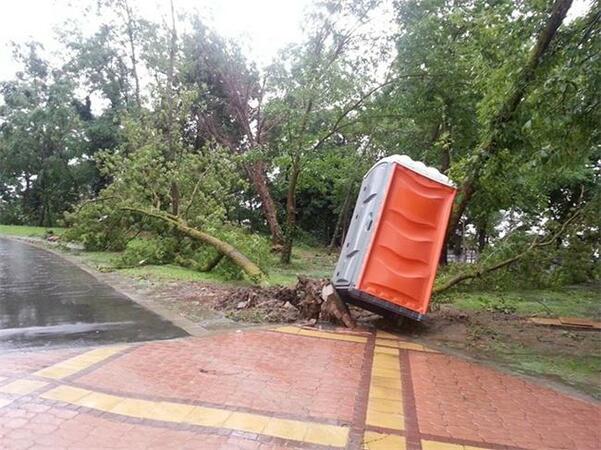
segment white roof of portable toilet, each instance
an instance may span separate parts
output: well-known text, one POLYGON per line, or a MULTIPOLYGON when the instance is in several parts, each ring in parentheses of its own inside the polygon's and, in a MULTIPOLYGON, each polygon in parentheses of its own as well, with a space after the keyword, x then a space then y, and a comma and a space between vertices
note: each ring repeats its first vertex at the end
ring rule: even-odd
POLYGON ((376 165, 383 163, 395 163, 405 167, 419 174, 432 180, 451 187, 456 187, 452 180, 433 167, 430 167, 421 162, 412 160, 408 155, 391 155, 379 161, 376 165))

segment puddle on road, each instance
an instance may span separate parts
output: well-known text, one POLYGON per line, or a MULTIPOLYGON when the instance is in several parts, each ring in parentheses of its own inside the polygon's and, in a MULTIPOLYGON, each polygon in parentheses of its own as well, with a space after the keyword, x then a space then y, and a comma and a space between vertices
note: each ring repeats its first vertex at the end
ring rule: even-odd
POLYGON ((0 350, 27 347, 66 345, 108 344, 118 342, 130 342, 180 337, 188 335, 184 331, 133 301, 57 255, 17 241, 0 238, 0 350))

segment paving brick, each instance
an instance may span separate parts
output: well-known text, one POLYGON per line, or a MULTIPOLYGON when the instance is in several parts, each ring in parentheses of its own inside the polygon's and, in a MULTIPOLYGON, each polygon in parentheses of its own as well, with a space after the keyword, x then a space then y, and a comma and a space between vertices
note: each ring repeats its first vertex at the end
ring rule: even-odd
POLYGON ((87 351, 28 352, 17 356, 0 355, 0 448, 107 449, 260 449, 268 450, 297 448, 295 442, 302 442, 302 448, 321 446, 344 447, 353 435, 353 442, 371 450, 417 448, 428 450, 477 450, 510 446, 527 449, 588 450, 601 448, 601 409, 597 403, 582 401, 518 378, 445 355, 429 352, 417 342, 407 345, 395 336, 379 333, 381 346, 375 346, 371 367, 362 365, 366 347, 365 337, 337 339, 332 333, 306 332, 293 328, 285 332, 250 331, 143 344, 114 359, 108 347, 87 351), (17 361, 15 368, 2 367, 4 361, 17 361), (48 376, 47 384, 34 376, 48 376), (367 402, 358 406, 357 399, 367 402))
POLYGON ((194 338, 178 341, 150 343, 128 353, 79 378, 78 382, 108 390, 117 390, 131 394, 157 396, 237 407, 251 408, 267 412, 319 416, 324 410, 318 400, 324 398, 333 408, 326 412, 330 417, 335 413, 336 419, 351 420, 353 416, 354 399, 359 383, 364 344, 353 342, 325 339, 310 339, 298 336, 268 332, 245 332, 218 335, 207 338, 194 338))
POLYGON ((601 410, 598 405, 577 399, 500 372, 446 355, 411 352, 410 359, 415 399, 420 432, 430 435, 444 436, 470 441, 480 441, 496 444, 517 446, 530 449, 597 449, 601 447, 601 410), (580 433, 573 433, 576 428, 580 433))
POLYGON ((41 350, 16 352, 0 353, 0 376, 6 377, 10 376, 31 374, 36 371, 81 353, 86 350, 76 349, 41 350))

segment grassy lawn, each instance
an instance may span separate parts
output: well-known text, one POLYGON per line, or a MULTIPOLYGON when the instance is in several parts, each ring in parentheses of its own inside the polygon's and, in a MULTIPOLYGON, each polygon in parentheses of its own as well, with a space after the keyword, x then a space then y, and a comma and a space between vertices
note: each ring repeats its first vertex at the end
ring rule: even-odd
POLYGON ((543 289, 500 291, 456 292, 448 294, 439 300, 444 303, 451 303, 460 309, 470 310, 513 313, 521 315, 533 315, 554 317, 559 316, 574 316, 601 319, 601 286, 569 286, 556 289, 543 289))
POLYGON ((64 228, 55 227, 51 228, 43 227, 26 226, 10 225, 0 225, 0 235, 4 235, 26 237, 45 237, 50 231, 54 234, 60 235, 64 232, 64 228))
MULTIPOLYGON (((117 269, 120 273, 137 278, 150 279, 160 281, 190 281, 213 282, 222 283, 227 281, 219 275, 211 272, 207 273, 200 272, 176 265, 166 264, 168 265, 151 265, 129 268, 117 269)), ((228 281, 228 283, 237 283, 232 281, 228 281)), ((237 282, 243 284, 245 282, 237 282)))
POLYGON ((533 376, 545 376, 581 390, 597 398, 601 398, 601 386, 599 382, 601 371, 601 355, 589 354, 570 354, 554 352, 538 352, 526 346, 513 344, 499 343, 493 350, 495 354, 494 359, 501 362, 506 366, 516 372, 533 376))
POLYGON ((518 319, 513 315, 546 317, 569 316, 601 320, 601 286, 597 284, 559 287, 554 289, 523 289, 480 291, 452 291, 436 301, 453 305, 456 309, 470 313, 473 321, 468 324, 468 334, 464 342, 452 345, 470 354, 493 361, 515 372, 554 380, 601 399, 601 353, 601 334, 596 331, 586 331, 535 326, 518 319))
POLYGON ((293 249, 291 261, 290 265, 284 265, 279 262, 279 255, 273 255, 269 271, 269 280, 270 284, 279 285, 292 285, 296 283, 298 275, 303 275, 314 278, 329 278, 332 274, 338 257, 337 253, 328 254, 327 250, 323 248, 300 245, 293 249))
MULTIPOLYGON (((150 265, 128 268, 117 268, 121 252, 81 252, 77 255, 89 265, 101 271, 117 271, 125 275, 137 278, 151 279, 159 281, 201 281, 242 285, 251 283, 248 282, 227 280, 217 272, 203 273, 187 268, 171 264, 163 265, 150 265)), ((268 272, 268 284, 273 285, 294 285, 297 280, 297 276, 301 274, 311 277, 330 277, 337 259, 337 254, 329 255, 325 249, 305 246, 299 246, 294 249, 291 264, 287 265, 280 264, 278 255, 272 255, 268 272)))

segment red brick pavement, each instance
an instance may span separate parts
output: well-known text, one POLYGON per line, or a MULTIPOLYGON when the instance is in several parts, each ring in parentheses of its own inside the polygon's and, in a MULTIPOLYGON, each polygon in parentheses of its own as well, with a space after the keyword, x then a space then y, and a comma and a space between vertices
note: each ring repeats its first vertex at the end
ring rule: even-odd
POLYGON ((303 417, 309 416, 350 421, 361 375, 360 371, 364 350, 364 344, 302 337, 264 331, 249 333, 231 333, 213 336, 147 344, 108 363, 99 369, 76 380, 82 384, 110 390, 117 386, 120 392, 138 395, 149 395, 239 407, 303 417))
POLYGON ((33 372, 42 368, 53 364, 57 362, 76 355, 85 351, 87 349, 59 349, 57 350, 29 350, 17 353, 13 351, 2 354, 0 352, 0 376, 9 377, 33 372))
MULTIPOLYGON (((65 403, 42 398, 45 391, 64 385, 84 386, 91 391, 112 393, 125 398, 142 398, 199 404, 227 410, 255 412, 259 416, 279 417, 343 427, 352 423, 351 435, 389 436, 399 450, 405 441, 409 450, 484 448, 590 450, 601 448, 601 408, 597 402, 577 399, 525 380, 446 355, 403 349, 398 356, 403 381, 404 429, 398 431, 364 425, 374 339, 360 343, 263 331, 231 332, 212 336, 141 344, 97 363, 66 379, 46 379, 46 386, 19 396, 1 388, 17 378, 42 379, 35 371, 66 359, 87 349, 30 352, 0 356, 0 448, 5 449, 30 448, 116 448, 139 449, 151 448, 238 449, 313 448, 312 444, 228 430, 224 428, 146 419, 78 406, 65 397, 65 403)), ((358 440, 352 438, 347 448, 359 448, 358 440)), ((382 449, 375 438, 373 449, 382 449)))
POLYGON ((465 361, 447 355, 411 352, 410 361, 419 427, 421 433, 468 441, 487 442, 533 449, 598 449, 601 442, 601 411, 598 405, 575 399, 516 377, 511 376, 465 361))
POLYGON ((285 446, 272 443, 263 443, 230 435, 223 435, 175 429, 167 427, 141 425, 117 420, 112 417, 103 417, 76 410, 43 404, 32 399, 7 408, 0 409, 0 448, 7 450, 28 449, 71 449, 76 450, 125 449, 129 450, 140 449, 166 450, 171 449, 209 450, 216 449, 222 450, 251 449, 269 450, 297 448, 289 445, 285 446))

